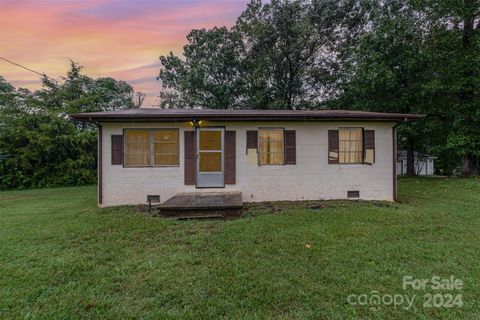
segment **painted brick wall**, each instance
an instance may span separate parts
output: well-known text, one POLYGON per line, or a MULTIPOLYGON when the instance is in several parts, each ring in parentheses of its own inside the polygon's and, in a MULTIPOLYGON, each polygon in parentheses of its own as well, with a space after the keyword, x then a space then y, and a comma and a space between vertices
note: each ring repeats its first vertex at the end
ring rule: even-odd
POLYGON ((146 194, 160 194, 162 203, 180 192, 241 191, 245 202, 256 201, 339 199, 347 198, 347 190, 360 190, 360 199, 393 201, 393 188, 392 131, 393 123, 357 122, 273 123, 204 123, 203 126, 225 126, 226 130, 236 130, 236 173, 237 183, 221 189, 197 189, 193 186, 184 186, 184 165, 183 130, 194 130, 188 123, 103 123, 103 206, 146 203, 146 194), (123 128, 180 128, 180 166, 174 167, 125 168, 120 165, 111 165, 111 134, 122 134, 123 128), (259 127, 280 127, 290 130, 296 130, 296 165, 274 166, 257 166, 255 155, 246 156, 246 130, 258 130, 259 127), (375 161, 374 165, 352 164, 348 165, 336 164, 328 164, 328 130, 339 127, 361 127, 375 130, 375 161))

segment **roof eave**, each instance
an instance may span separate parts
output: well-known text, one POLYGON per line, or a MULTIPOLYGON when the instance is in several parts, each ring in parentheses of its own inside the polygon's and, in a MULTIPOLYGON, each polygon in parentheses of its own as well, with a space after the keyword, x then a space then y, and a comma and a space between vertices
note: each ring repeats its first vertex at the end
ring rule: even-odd
POLYGON ((251 116, 219 116, 211 115, 165 116, 166 115, 158 116, 134 116, 130 115, 120 116, 96 116, 85 114, 75 114, 71 117, 79 121, 96 123, 101 122, 150 122, 159 121, 176 122, 197 121, 201 120, 210 121, 237 122, 260 121, 272 122, 275 121, 298 122, 327 121, 363 121, 386 122, 410 122, 426 118, 422 115, 413 115, 397 117, 388 116, 382 117, 354 116, 356 117, 348 116, 293 116, 289 115, 285 116, 261 116, 257 115, 251 116))

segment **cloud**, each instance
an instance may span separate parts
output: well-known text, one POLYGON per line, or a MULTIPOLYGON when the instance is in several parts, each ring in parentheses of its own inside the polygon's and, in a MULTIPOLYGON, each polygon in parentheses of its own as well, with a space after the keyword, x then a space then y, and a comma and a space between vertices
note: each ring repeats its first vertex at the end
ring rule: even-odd
MULTIPOLYGON (((69 66, 69 58, 83 65, 85 73, 92 77, 105 77, 109 76, 132 83, 137 91, 147 92, 146 105, 152 104, 161 87, 156 80, 160 66, 158 57, 171 51, 180 55, 186 42, 186 35, 192 29, 234 24, 236 18, 245 7, 248 0, 236 1, 187 1, 158 1, 142 0, 136 1, 106 0, 62 1, 46 0, 38 1, 0 0, 0 51, 2 56, 55 78, 64 75, 69 66)), ((31 89, 39 88, 40 84, 39 76, 0 61, 0 73, 17 86, 25 85, 31 89)))

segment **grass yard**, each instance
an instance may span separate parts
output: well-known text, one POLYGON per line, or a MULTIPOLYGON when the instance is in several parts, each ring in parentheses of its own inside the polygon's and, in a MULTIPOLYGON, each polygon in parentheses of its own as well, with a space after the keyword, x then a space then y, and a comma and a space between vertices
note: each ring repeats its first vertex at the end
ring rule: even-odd
POLYGON ((152 319, 175 318, 298 319, 349 318, 408 319, 480 319, 480 179, 426 178, 422 179, 399 179, 400 204, 357 202, 327 202, 301 205, 281 204, 265 207, 254 206, 240 219, 229 221, 177 221, 136 213, 129 207, 102 209, 96 207, 96 187, 84 187, 0 192, 0 319, 56 319, 139 318, 152 319), (402 289, 403 276, 429 280, 435 275, 446 278, 452 275, 464 282, 462 290, 402 289), (405 310, 402 306, 386 305, 353 305, 348 303, 349 295, 372 294, 372 290, 381 296, 399 294, 415 298, 412 308, 405 310), (429 293, 462 294, 463 305, 450 308, 423 308, 424 295, 429 293))

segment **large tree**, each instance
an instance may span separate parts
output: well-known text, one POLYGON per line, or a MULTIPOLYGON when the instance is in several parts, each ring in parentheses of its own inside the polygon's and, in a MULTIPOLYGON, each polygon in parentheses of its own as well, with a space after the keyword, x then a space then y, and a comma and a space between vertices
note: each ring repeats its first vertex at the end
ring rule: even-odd
MULTIPOLYGON (((420 113, 428 111, 429 106, 424 96, 424 84, 429 76, 429 60, 426 52, 425 39, 425 31, 421 14, 412 7, 407 1, 379 1, 372 7, 371 19, 367 29, 359 37, 354 46, 347 48, 347 52, 343 53, 343 73, 340 86, 341 94, 336 106, 343 108, 350 108, 368 111, 373 111, 407 113, 420 113)), ((415 139, 424 123, 417 123, 402 127, 402 136, 406 138, 405 144, 407 151, 407 175, 414 175, 414 160, 415 139)))
POLYGON ((0 77, 0 189, 86 184, 96 182, 96 156, 97 136, 93 127, 77 123, 70 119, 69 114, 74 112, 111 110, 135 107, 131 99, 135 94, 131 86, 124 82, 108 78, 93 79, 81 73, 81 67, 73 62, 70 69, 63 81, 57 82, 44 77, 43 82, 44 87, 40 90, 33 92, 21 88, 17 89, 0 77))
POLYGON ((379 0, 361 5, 371 7, 369 21, 353 46, 347 48, 341 56, 343 69, 340 88, 341 95, 335 107, 394 112, 426 113, 429 118, 425 121, 402 127, 400 135, 406 139, 400 142, 408 151, 407 174, 414 175, 413 150, 431 152, 440 157, 439 163, 448 175, 460 160, 462 160, 462 170, 465 175, 478 174, 478 167, 480 148, 480 54, 480 31, 479 0, 433 1, 399 0, 386 1, 379 0))
POLYGON ((329 98, 331 77, 335 64, 334 48, 341 43, 345 34, 343 26, 348 1, 319 0, 313 1, 272 1, 264 4, 259 0, 252 0, 230 31, 225 27, 208 30, 194 30, 187 36, 188 44, 184 47, 183 58, 172 54, 160 57, 162 67, 159 77, 164 88, 161 94, 164 106, 181 107, 235 108, 239 107, 295 109, 313 107, 317 102, 329 98))
POLYGON ((226 27, 216 28, 209 30, 203 29, 191 31, 187 36, 188 44, 184 46, 183 59, 171 53, 169 55, 160 57, 162 68, 158 77, 164 88, 160 93, 161 107, 186 108, 201 107, 222 109, 239 107, 244 100, 243 90, 244 80, 242 72, 242 65, 244 57, 244 50, 242 40, 237 32, 229 31, 226 27))
POLYGON ((440 167, 448 174, 462 162, 465 175, 477 174, 480 156, 480 39, 479 0, 426 1, 414 0, 311 0, 285 1, 275 0, 263 3, 259 0, 252 0, 231 29, 194 30, 188 37, 189 43, 184 47, 183 57, 172 55, 161 57, 162 67, 159 77, 165 89, 162 93, 164 107, 254 108, 268 109, 338 108, 388 112, 423 113, 429 116, 426 120, 400 127, 400 146, 407 149, 408 174, 414 175, 414 151, 428 152, 438 156, 440 167))
POLYGON ((436 146, 440 154, 461 157, 463 175, 479 175, 480 146, 480 0, 455 0, 453 1, 420 1, 416 2, 418 8, 424 12, 428 22, 429 34, 427 39, 432 63, 432 75, 426 83, 431 99, 437 109, 435 120, 443 123, 440 136, 444 138, 443 141, 437 141, 436 146))
POLYGON ((335 16, 331 7, 325 5, 322 10, 304 1, 296 1, 288 2, 275 0, 265 4, 258 0, 251 2, 240 16, 235 27, 241 34, 247 46, 246 72, 248 80, 248 93, 252 104, 259 108, 272 108, 293 109, 311 104, 317 99, 324 83, 320 75, 328 74, 331 61, 331 52, 335 36, 335 16))

